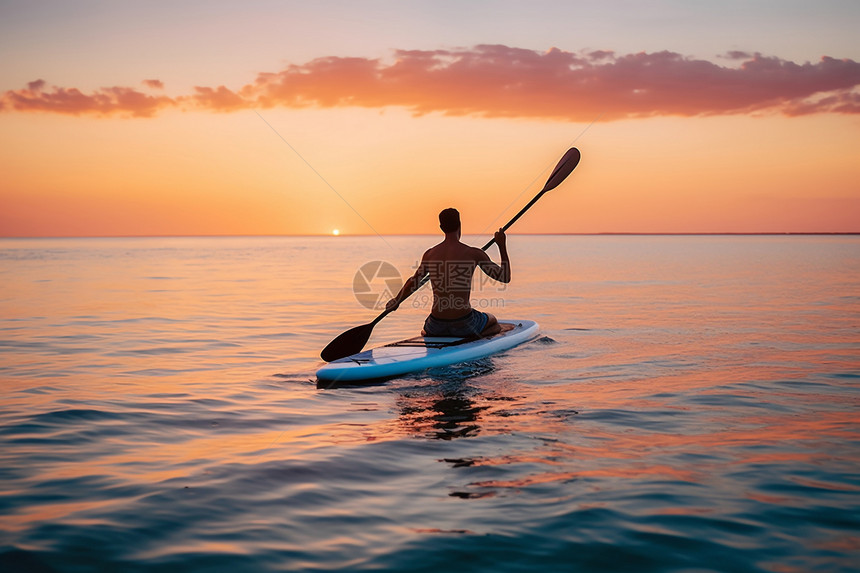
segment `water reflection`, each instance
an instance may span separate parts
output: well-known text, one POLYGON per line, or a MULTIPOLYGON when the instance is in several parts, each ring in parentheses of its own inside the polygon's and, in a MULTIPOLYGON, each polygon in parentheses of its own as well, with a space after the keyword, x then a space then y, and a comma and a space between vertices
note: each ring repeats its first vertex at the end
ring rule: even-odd
POLYGON ((478 406, 468 395, 469 387, 447 389, 433 396, 416 396, 404 393, 398 400, 401 422, 408 432, 429 438, 447 440, 458 438, 475 436, 480 433, 480 413, 489 406, 478 406))
POLYGON ((428 370, 417 378, 422 384, 402 389, 396 400, 401 426, 410 434, 433 439, 449 440, 477 436, 481 431, 482 413, 491 407, 485 403, 484 390, 471 382, 475 379, 493 372, 494 368, 491 357, 455 366, 428 370))

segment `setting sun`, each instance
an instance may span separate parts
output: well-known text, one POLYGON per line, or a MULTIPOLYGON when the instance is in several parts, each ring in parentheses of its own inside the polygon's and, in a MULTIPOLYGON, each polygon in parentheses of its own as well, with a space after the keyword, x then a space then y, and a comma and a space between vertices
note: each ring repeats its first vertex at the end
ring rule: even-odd
POLYGON ((332 235, 334 236, 338 236, 340 233, 339 229, 333 229, 332 231, 332 235))

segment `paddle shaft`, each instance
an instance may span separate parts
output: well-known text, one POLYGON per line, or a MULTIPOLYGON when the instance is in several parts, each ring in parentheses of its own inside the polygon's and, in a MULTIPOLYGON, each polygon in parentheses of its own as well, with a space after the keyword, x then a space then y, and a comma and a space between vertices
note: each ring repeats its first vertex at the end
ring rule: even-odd
MULTIPOLYGON (((547 189, 545 189, 540 192, 522 209, 505 225, 501 228, 501 232, 505 232, 509 228, 532 206, 546 193, 547 189)), ((485 251, 495 243, 495 237, 492 237, 481 249, 485 251)))

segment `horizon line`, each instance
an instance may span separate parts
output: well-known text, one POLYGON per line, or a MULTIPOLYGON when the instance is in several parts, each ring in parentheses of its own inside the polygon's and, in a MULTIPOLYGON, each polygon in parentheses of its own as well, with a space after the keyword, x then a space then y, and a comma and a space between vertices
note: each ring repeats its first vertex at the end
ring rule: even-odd
MULTIPOLYGON (((0 240, 53 239, 121 239, 144 238, 285 238, 289 237, 306 238, 326 238, 337 239, 355 237, 376 237, 380 235, 369 233, 343 234, 336 235, 319 233, 320 234, 161 234, 105 235, 42 235, 34 236, 22 235, 0 236, 0 240)), ((760 232, 752 231, 746 232, 602 232, 538 233, 509 233, 509 235, 524 236, 787 236, 811 236, 860 235, 860 231, 780 231, 760 232)), ((394 233, 382 235, 389 237, 408 237, 437 236, 441 233, 394 233)), ((461 236, 483 236, 487 233, 465 233, 461 236)))

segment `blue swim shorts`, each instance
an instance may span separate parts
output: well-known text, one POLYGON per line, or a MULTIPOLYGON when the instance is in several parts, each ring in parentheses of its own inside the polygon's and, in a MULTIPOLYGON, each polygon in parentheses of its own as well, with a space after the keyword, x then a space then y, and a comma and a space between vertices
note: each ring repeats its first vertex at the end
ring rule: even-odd
POLYGON ((466 337, 479 336, 488 323, 489 317, 486 313, 473 309, 470 313, 462 317, 454 319, 443 319, 435 317, 432 314, 427 317, 424 324, 424 329, 426 336, 433 337, 466 337))

